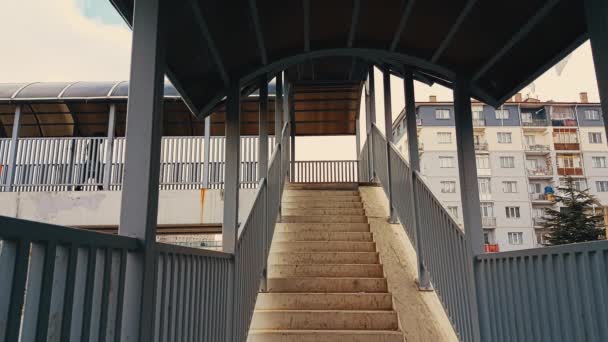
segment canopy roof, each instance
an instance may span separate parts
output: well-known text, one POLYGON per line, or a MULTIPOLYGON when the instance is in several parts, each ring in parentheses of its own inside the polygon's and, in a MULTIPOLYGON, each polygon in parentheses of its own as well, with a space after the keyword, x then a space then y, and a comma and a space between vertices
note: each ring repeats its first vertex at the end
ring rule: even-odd
MULTIPOLYGON (((443 0, 390 0, 376 1, 342 0, 323 1, 295 0, 291 1, 277 0, 254 1, 248 0, 176 0, 167 2, 168 44, 167 50, 168 73, 191 109, 201 117, 211 113, 225 96, 228 85, 238 81, 245 87, 253 85, 256 77, 300 66, 298 70, 289 73, 289 80, 296 85, 300 81, 337 81, 358 80, 357 72, 350 72, 349 78, 330 72, 345 66, 355 66, 360 62, 386 66, 397 73, 405 67, 411 68, 420 76, 447 86, 459 75, 470 78, 474 97, 493 106, 499 105, 586 40, 587 32, 581 0, 515 0, 505 1, 443 0), (313 59, 326 72, 302 71, 313 59)), ((131 24, 134 0, 111 0, 126 21, 131 24)))

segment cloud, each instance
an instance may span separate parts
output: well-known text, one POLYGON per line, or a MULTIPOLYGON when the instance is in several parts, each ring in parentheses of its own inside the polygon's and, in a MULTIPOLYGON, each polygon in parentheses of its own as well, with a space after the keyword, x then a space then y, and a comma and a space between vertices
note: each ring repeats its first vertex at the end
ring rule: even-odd
POLYGON ((85 17, 77 6, 75 0, 22 0, 18 1, 1 1, 0 6, 0 20, 5 31, 0 37, 0 45, 4 47, 0 65, 0 82, 63 81, 96 80, 123 80, 128 78, 131 43, 131 32, 123 25, 106 24, 99 20, 85 17))

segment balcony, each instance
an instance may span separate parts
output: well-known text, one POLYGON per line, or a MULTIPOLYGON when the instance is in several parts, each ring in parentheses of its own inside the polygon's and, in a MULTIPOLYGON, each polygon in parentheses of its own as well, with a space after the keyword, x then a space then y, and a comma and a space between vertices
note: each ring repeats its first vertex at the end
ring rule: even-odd
POLYGON ((536 228, 543 228, 543 224, 545 223, 544 219, 540 217, 532 217, 533 225, 536 228))
POLYGON ((525 149, 526 153, 531 154, 546 154, 550 152, 550 147, 549 145, 539 144, 530 144, 525 146, 525 149))
POLYGON ((487 217, 482 217, 482 226, 484 227, 491 228, 495 228, 496 226, 496 219, 497 218, 493 217, 485 216, 487 217))
POLYGON ((485 142, 474 143, 475 151, 480 152, 487 152, 488 150, 488 144, 485 142))
POLYGON ((534 120, 522 121, 521 125, 525 128, 537 128, 544 129, 548 127, 549 125, 548 120, 542 119, 532 119, 534 120))
POLYGON ((473 127, 484 127, 486 126, 485 119, 474 119, 472 120, 473 124, 473 127))
POLYGON ((557 172, 559 176, 583 176, 583 168, 579 167, 558 167, 557 172))
POLYGON ((496 253, 500 251, 499 249, 499 245, 497 244, 485 244, 484 248, 486 253, 496 253))
POLYGON ((549 178, 553 176, 553 173, 552 168, 544 167, 546 168, 538 167, 540 168, 532 169, 528 169, 526 170, 529 177, 549 177, 549 178))
POLYGON ((491 176, 491 168, 477 168, 477 175, 480 176, 491 176))
POLYGON ((536 202, 551 202, 551 201, 547 196, 545 193, 530 193, 529 196, 531 201, 536 202))
POLYGON ((568 118, 570 119, 552 119, 551 122, 552 122, 552 126, 557 127, 575 127, 577 126, 577 122, 576 119, 572 118, 568 118))
POLYGON ((556 151, 576 151, 580 150, 580 144, 578 143, 556 143, 558 142, 554 143, 554 147, 556 151))

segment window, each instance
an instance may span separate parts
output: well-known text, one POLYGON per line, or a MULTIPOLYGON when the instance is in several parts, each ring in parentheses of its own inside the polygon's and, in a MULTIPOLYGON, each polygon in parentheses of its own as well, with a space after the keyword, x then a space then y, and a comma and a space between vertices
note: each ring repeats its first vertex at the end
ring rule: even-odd
POLYGON ((476 158, 476 164, 478 169, 490 169, 490 160, 488 155, 477 155, 476 158))
POLYGON ((559 155, 557 161, 558 167, 561 168, 580 168, 581 166, 581 161, 579 156, 577 155, 559 155))
POLYGON ((454 157, 444 156, 440 156, 439 159, 440 168, 453 168, 454 166, 454 157))
POLYGON ((472 116, 473 120, 482 120, 484 119, 483 112, 483 107, 481 106, 472 106, 472 116))
POLYGON ((596 188, 597 192, 608 192, 608 181, 596 181, 596 188))
MULTIPOLYGON (((588 188, 587 185, 586 179, 573 179, 573 188, 580 191, 588 188)), ((567 186, 567 182, 565 178, 561 178, 560 181, 560 187, 565 187, 567 186)))
POLYGON ((448 109, 436 109, 435 112, 435 118, 441 120, 448 120, 450 117, 450 110, 448 109))
POLYGON ((574 119, 574 113, 573 108, 569 107, 558 107, 555 106, 551 107, 551 118, 554 120, 570 120, 574 119))
POLYGON ((602 143, 602 138, 601 133, 597 132, 589 132, 589 143, 593 144, 597 144, 602 143))
POLYGON ((592 163, 594 168, 606 168, 608 167, 607 158, 605 157, 592 157, 592 163))
POLYGON ((505 207, 506 215, 507 218, 513 219, 520 218, 520 208, 518 207, 505 207))
POLYGON ((450 132, 438 132, 437 135, 438 139, 438 143, 443 144, 448 144, 452 143, 452 136, 450 132))
POLYGON ((514 157, 510 156, 503 156, 501 157, 500 158, 500 162, 501 168, 514 168, 514 157))
POLYGON ((536 145, 536 136, 534 135, 524 135, 525 142, 526 146, 531 146, 536 145))
POLYGON ((600 120, 599 111, 597 110, 590 109, 584 111, 585 117, 586 120, 593 121, 598 121, 600 120))
POLYGON ((503 192, 506 193, 516 193, 517 191, 517 182, 515 181, 503 181, 503 192))
POLYGON ((534 194, 538 194, 542 193, 542 184, 538 183, 529 183, 529 193, 534 194))
POLYGON ((508 120, 509 118, 509 112, 508 110, 500 109, 502 110, 497 110, 495 111, 496 115, 496 119, 501 120, 508 120))
POLYGON ((484 217, 494 217, 494 213, 493 210, 494 208, 493 203, 487 202, 481 202, 480 205, 481 216, 484 217))
POLYGON ((519 245, 523 244, 523 233, 521 232, 509 232, 508 235, 509 244, 514 245, 519 245))
POLYGON ((578 137, 576 133, 575 132, 567 131, 560 131, 556 130, 553 134, 555 144, 556 143, 568 144, 578 143, 578 137))
POLYGON ((497 135, 498 143, 511 143, 512 141, 512 134, 509 132, 498 132, 497 135))
POLYGON ((458 218, 458 207, 456 206, 448 206, 447 208, 449 212, 454 218, 458 218))
POLYGON ((478 183, 479 193, 482 194, 491 194, 491 187, 490 178, 478 178, 478 183))
POLYGON ((456 183, 455 181, 441 181, 441 192, 444 193, 455 193, 456 183))

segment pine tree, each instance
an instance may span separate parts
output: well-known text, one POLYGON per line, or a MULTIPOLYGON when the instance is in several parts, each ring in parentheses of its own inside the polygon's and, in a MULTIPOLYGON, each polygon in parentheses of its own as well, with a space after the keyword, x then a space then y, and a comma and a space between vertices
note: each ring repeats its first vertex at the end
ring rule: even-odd
POLYGON ((596 199, 589 193, 589 189, 581 190, 576 189, 572 178, 568 177, 564 186, 558 188, 554 198, 554 204, 562 204, 561 210, 556 210, 552 208, 546 208, 545 211, 543 227, 550 230, 546 237, 549 245, 557 245, 599 240, 604 233, 603 215, 592 215, 592 205, 598 204, 596 199))

